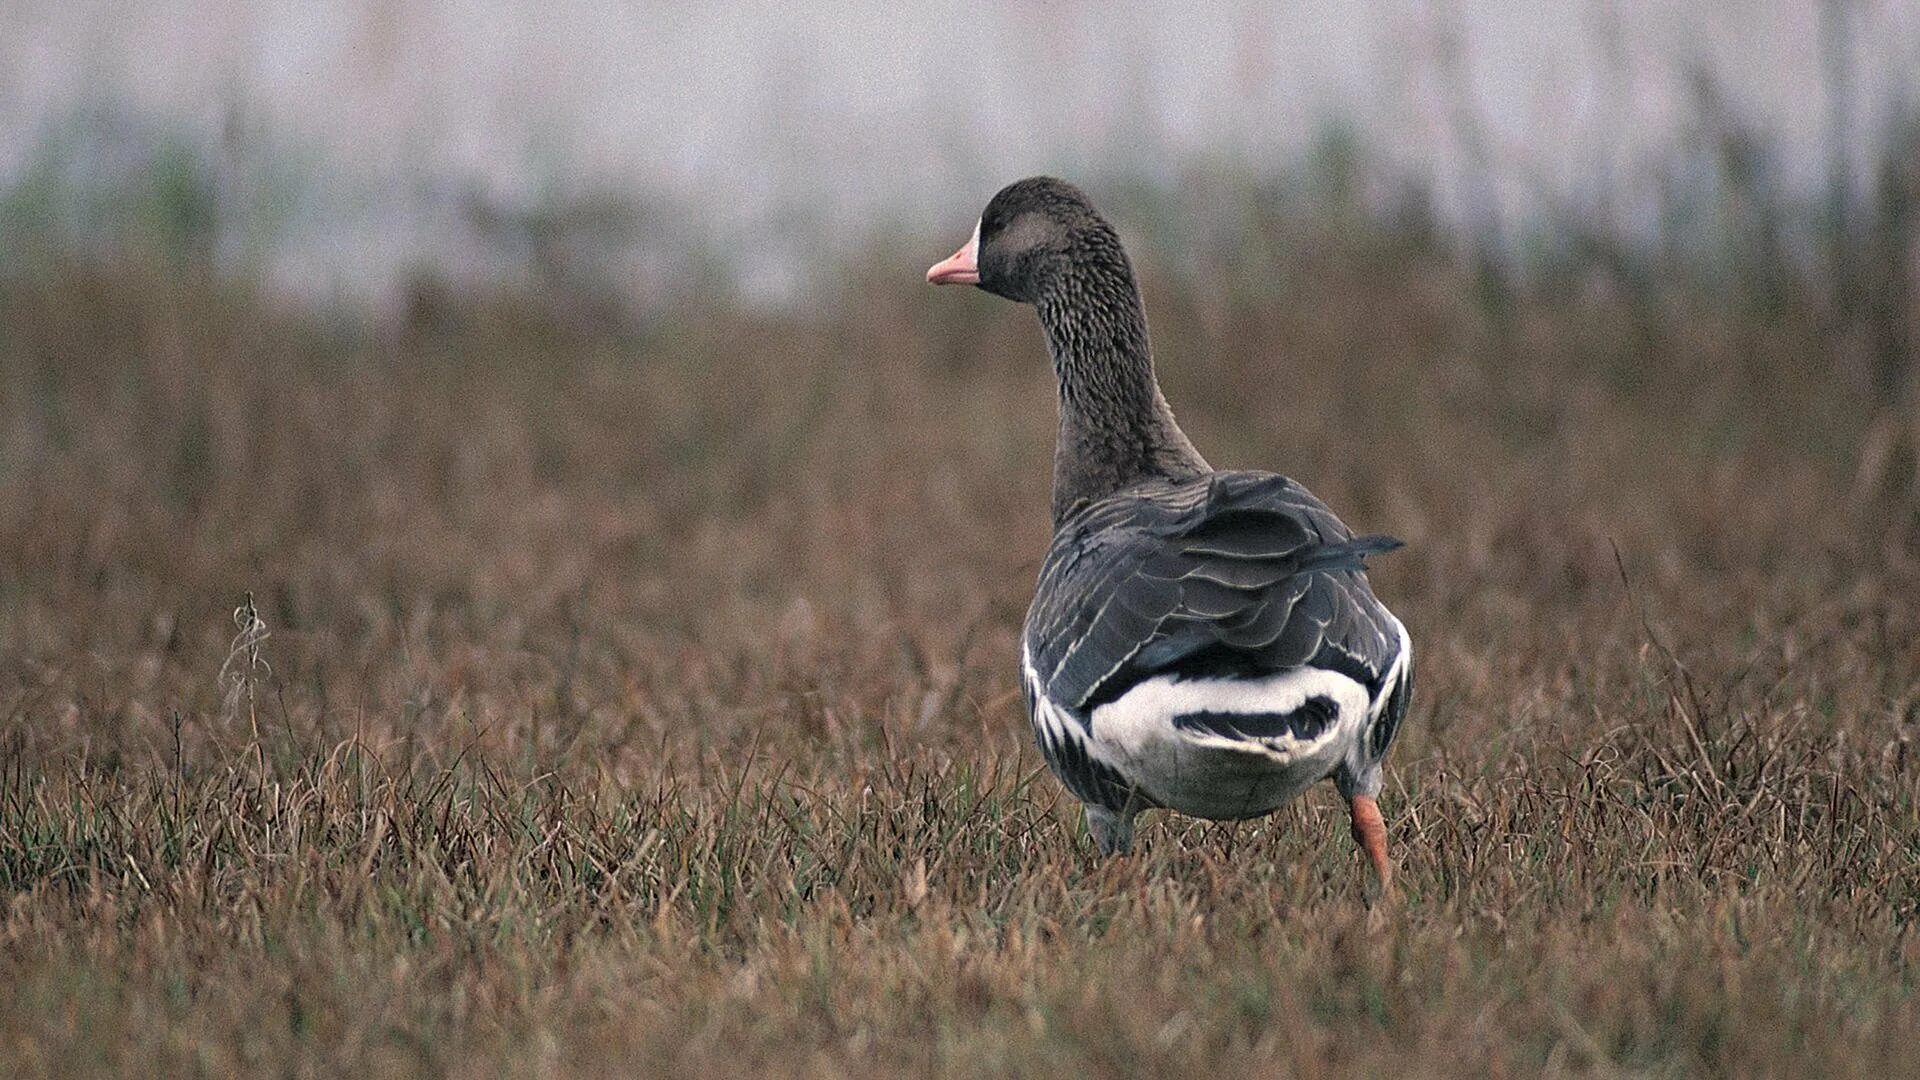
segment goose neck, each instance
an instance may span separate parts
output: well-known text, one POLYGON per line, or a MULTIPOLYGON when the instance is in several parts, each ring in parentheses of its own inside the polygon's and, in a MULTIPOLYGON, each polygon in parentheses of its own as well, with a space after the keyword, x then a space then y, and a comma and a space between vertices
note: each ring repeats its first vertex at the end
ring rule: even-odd
POLYGON ((1060 423, 1054 470, 1053 517, 1057 528, 1079 505, 1151 479, 1187 479, 1210 470, 1179 427, 1155 379, 1143 307, 1130 273, 1094 272, 1062 276, 1036 303, 1058 380, 1060 423))

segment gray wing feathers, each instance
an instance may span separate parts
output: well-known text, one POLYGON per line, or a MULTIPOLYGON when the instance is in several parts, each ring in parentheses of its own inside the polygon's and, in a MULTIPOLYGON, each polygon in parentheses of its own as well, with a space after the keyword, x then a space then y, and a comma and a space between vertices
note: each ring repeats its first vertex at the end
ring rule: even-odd
POLYGON ((1355 537, 1322 503, 1286 477, 1254 473, 1217 473, 1201 479, 1118 495, 1087 506, 1061 529, 1044 565, 1025 631, 1027 650, 1050 699, 1081 715, 1093 700, 1159 672, 1194 664, 1239 673, 1278 672, 1326 657, 1375 685, 1391 665, 1399 645, 1386 613, 1365 584, 1363 558, 1399 546, 1391 537, 1355 537))

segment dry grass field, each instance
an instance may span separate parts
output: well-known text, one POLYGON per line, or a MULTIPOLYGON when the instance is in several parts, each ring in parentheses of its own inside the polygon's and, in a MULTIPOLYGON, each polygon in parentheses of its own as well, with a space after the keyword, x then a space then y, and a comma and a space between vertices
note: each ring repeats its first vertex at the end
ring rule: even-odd
POLYGON ((718 298, 610 329, 525 296, 445 297, 378 327, 294 312, 191 264, 69 262, 0 280, 0 1057, 9 1075, 1539 1075, 1920 1075, 1920 543, 1910 414, 1879 406, 1870 341, 1828 329, 1823 305, 1792 284, 1762 294, 1682 280, 1551 275, 1490 309, 1473 275, 1420 243, 1304 233, 1227 265, 1177 270, 1146 244, 1148 304, 1169 399, 1215 464, 1278 469, 1303 480, 1358 528, 1406 538, 1373 579, 1416 636, 1422 680, 1381 797, 1399 870, 1397 898, 1377 903, 1330 786, 1268 820, 1230 827, 1148 815, 1134 856, 1102 862, 1031 745, 1016 686, 1016 632, 1046 540, 1053 390, 1031 312, 918 282, 937 250, 879 250, 845 270, 828 301, 792 315, 757 314, 718 298))

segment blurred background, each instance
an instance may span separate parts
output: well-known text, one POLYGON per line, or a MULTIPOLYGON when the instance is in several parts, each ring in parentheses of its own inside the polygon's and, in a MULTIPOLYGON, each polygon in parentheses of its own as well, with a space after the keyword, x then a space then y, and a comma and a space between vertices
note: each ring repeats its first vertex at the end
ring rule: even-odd
MULTIPOLYGON (((972 291, 927 289, 922 270, 961 241, 994 189, 1041 170, 1079 181, 1118 224, 1140 266, 1168 396, 1214 462, 1293 472, 1356 524, 1414 542, 1379 571, 1416 614, 1492 604, 1519 634, 1613 617, 1622 572, 1649 574, 1668 605, 1704 604, 1698 646, 1733 659, 1755 639, 1750 588, 1805 589, 1783 612, 1873 578, 1888 590, 1915 572, 1915 354, 1920 265, 1920 8, 1904 2, 1216 4, 576 4, 550 9, 463 0, 163 3, 6 1, 0 41, 0 524, 5 636, 20 685, 79 694, 71 654, 136 674, 115 697, 131 724, 192 701, 229 718, 220 671, 238 598, 252 589, 276 638, 288 732, 336 724, 339 685, 360 685, 398 735, 453 711, 496 716, 495 735, 556 714, 607 740, 652 730, 730 738, 729 723, 675 724, 629 701, 635 664, 678 686, 682 654, 758 656, 770 634, 887 653, 900 634, 917 642, 910 677, 869 655, 851 733, 870 738, 894 701, 970 701, 1023 744, 1003 664, 1045 536, 1054 390, 1031 314, 972 291), (439 673, 432 692, 354 663, 390 647, 439 673)), ((777 678, 742 667, 722 711, 739 719, 807 700, 825 662, 811 645, 777 678)))
POLYGON ((511 280, 600 289, 636 308, 719 284, 757 302, 800 299, 837 258, 877 240, 963 233, 979 203, 1007 179, 1042 171, 1138 189, 1214 226, 1176 246, 1233 244, 1239 188, 1270 181, 1292 200, 1355 198, 1368 213, 1416 213, 1517 269, 1597 239, 1700 256, 1743 242, 1755 258, 1828 256, 1878 227, 1892 167, 1911 154, 1920 68, 1920 11, 1897 0, 1745 0, 1705 6, 1673 0, 1516 4, 1490 2, 1098 4, 1088 3, 578 3, 555 9, 464 0, 210 1, 190 11, 150 0, 8 1, 0 44, 0 244, 13 261, 48 243, 97 247, 136 240, 204 253, 300 300, 389 306, 423 275, 465 283, 511 280))

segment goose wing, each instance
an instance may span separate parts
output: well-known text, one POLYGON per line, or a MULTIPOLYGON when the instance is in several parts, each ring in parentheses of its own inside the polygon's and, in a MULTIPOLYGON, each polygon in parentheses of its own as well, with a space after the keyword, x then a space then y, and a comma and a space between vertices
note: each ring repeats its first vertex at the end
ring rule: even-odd
POLYGON ((1274 474, 1223 471, 1190 481, 1125 492, 1090 504, 1061 526, 1043 566, 1024 634, 1035 689, 1085 724, 1093 709, 1151 677, 1256 677, 1311 666, 1337 671, 1362 684, 1375 701, 1404 643, 1397 621, 1373 595, 1364 576, 1364 557, 1401 546, 1393 537, 1354 535, 1328 508, 1298 483, 1274 474))

